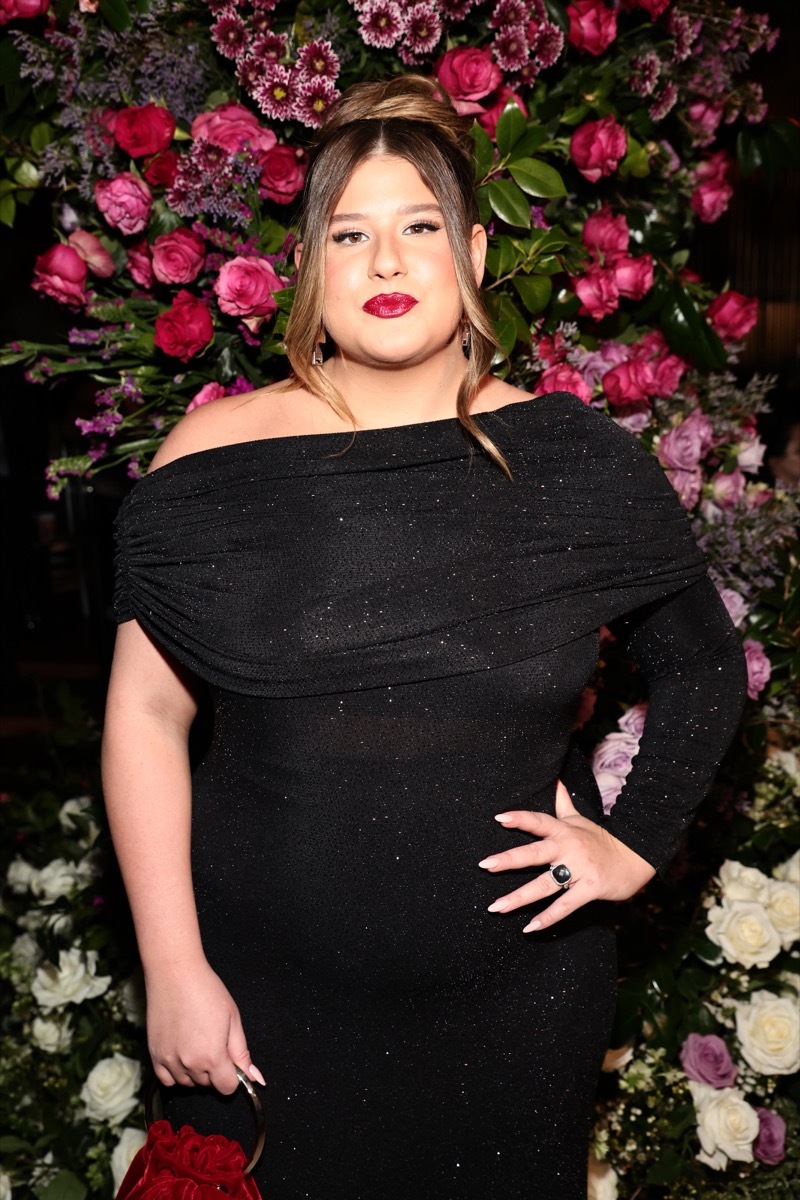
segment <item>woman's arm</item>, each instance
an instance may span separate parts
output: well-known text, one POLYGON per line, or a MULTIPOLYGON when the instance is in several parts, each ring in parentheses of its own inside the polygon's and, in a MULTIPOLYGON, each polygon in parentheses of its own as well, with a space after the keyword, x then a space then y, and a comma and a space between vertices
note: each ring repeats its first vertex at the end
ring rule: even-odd
POLYGON ((114 844, 132 910, 145 977, 148 1015, 148 1041, 156 1073, 161 1083, 204 1084, 230 1095, 237 1087, 235 1064, 263 1083, 260 1072, 252 1065, 235 1003, 206 960, 202 948, 192 883, 190 857, 191 791, 187 736, 197 709, 189 677, 157 647, 134 619, 119 626, 106 708, 102 761, 104 794, 114 844))

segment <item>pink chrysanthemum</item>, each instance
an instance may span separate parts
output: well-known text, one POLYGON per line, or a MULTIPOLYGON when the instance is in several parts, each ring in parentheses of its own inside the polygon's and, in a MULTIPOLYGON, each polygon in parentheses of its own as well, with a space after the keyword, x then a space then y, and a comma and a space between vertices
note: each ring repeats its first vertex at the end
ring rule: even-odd
POLYGON ((678 91, 676 85, 671 81, 667 81, 664 85, 661 91, 654 100, 649 109, 649 114, 651 119, 658 122, 664 119, 676 104, 678 97, 678 91))
POLYGON ((499 67, 505 72, 512 73, 519 71, 529 59, 529 49, 524 26, 520 25, 502 27, 498 32, 492 45, 494 57, 499 67))
POLYGON ((631 61, 630 87, 633 92, 643 97, 651 95, 655 88, 661 73, 661 62, 657 54, 653 51, 649 51, 642 55, 634 57, 631 61))
POLYGON ((398 50, 399 57, 408 65, 416 62, 427 54, 431 53, 441 38, 443 28, 440 16, 435 5, 424 0, 423 2, 414 4, 405 11, 403 18, 403 26, 402 33, 405 40, 398 50))
POLYGON ((262 77, 254 87, 252 94, 262 111, 268 118, 276 120, 285 120, 293 118, 296 114, 296 104, 299 97, 300 76, 283 65, 274 63, 266 64, 262 77))
POLYGON ((392 0, 368 0, 361 11, 359 19, 360 33, 365 44, 377 48, 392 48, 396 43, 402 31, 402 14, 399 4, 392 0))
POLYGON ((264 63, 250 54, 240 58, 236 65, 236 76, 239 83, 248 93, 252 94, 254 88, 263 75, 264 71, 264 63))
POLYGON ((298 53, 296 66, 306 79, 317 78, 325 78, 332 81, 338 76, 340 67, 340 60, 329 41, 315 39, 303 46, 298 53))
POLYGON ((454 23, 463 21, 478 0, 438 0, 438 7, 442 15, 446 18, 449 23, 454 23))
POLYGON ((253 41, 250 54, 264 64, 277 63, 286 56, 288 43, 288 34, 269 32, 257 36, 253 41))
POLYGON ((553 66, 558 60, 564 49, 564 33, 559 27, 549 22, 544 22, 537 30, 530 49, 543 69, 553 66))
POLYGON ((312 128, 320 128, 323 124, 333 103, 337 100, 340 94, 330 79, 323 76, 317 76, 303 80, 300 85, 295 107, 296 118, 312 128))
POLYGON ((525 25, 529 18, 529 6, 521 0, 499 0, 488 22, 489 28, 498 29, 507 26, 525 25))
POLYGON ((248 32, 245 23, 233 8, 229 7, 224 10, 211 28, 211 33, 215 46, 222 55, 231 59, 236 59, 247 51, 248 32))

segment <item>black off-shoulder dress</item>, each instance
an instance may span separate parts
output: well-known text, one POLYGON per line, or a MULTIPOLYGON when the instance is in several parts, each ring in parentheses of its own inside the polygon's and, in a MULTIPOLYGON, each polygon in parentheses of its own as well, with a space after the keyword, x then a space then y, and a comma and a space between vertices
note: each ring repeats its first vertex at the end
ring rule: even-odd
MULTIPOLYGON (((522 935, 530 910, 502 916, 485 911, 494 898, 538 872, 489 877, 477 861, 525 839, 492 819, 510 807, 553 811, 556 780, 563 774, 581 812, 603 821, 591 774, 568 749, 577 698, 596 661, 598 626, 613 622, 649 682, 650 710, 635 767, 606 827, 659 869, 669 860, 732 735, 741 712, 745 673, 739 644, 668 481, 634 438, 568 394, 526 400, 477 418, 509 458, 514 483, 467 441, 456 419, 358 432, 251 441, 190 454, 150 474, 129 494, 119 516, 117 618, 134 619, 175 659, 211 685, 215 702, 214 742, 193 779, 193 869, 204 947, 240 1007, 252 1056, 267 1078, 268 1147, 257 1176, 265 1200, 572 1200, 585 1197, 587 1134, 593 1094, 614 1008, 615 957, 607 909, 596 903, 542 934, 522 935)), ((246 1105, 193 1089, 173 1098, 172 1120, 249 1139, 246 1105)))

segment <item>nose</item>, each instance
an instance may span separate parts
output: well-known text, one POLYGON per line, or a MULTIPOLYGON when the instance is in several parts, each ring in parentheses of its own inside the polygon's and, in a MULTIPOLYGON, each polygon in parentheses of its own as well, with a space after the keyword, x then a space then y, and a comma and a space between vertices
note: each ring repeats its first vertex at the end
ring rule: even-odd
POLYGON ((393 279, 406 273, 402 244, 400 239, 396 235, 388 233, 380 234, 375 233, 373 240, 371 267, 371 274, 377 278, 386 279, 393 279))

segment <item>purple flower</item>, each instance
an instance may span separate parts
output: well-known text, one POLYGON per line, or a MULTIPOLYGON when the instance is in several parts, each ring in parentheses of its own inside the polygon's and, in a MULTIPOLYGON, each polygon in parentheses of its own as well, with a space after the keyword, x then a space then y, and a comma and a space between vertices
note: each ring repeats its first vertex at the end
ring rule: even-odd
POLYGON ((537 31, 533 39, 531 49, 541 68, 546 69, 554 65, 561 55, 564 49, 564 34, 558 26, 549 22, 544 22, 537 31))
POLYGON ((664 467, 684 471, 693 471, 712 447, 714 439, 713 429, 709 418, 699 409, 693 409, 685 419, 661 437, 658 449, 658 458, 664 467))
POLYGON ((253 57, 262 63, 270 63, 279 62, 287 54, 288 40, 288 35, 284 33, 276 33, 271 31, 257 36, 253 41, 251 51, 253 57))
POLYGON ((592 767, 595 772, 609 771, 624 777, 630 769, 634 757, 638 751, 639 745, 639 738, 631 733, 621 732, 608 734, 599 745, 595 748, 592 759, 592 767))
POLYGON ((783 1161, 785 1154, 786 1122, 780 1115, 760 1106, 756 1110, 759 1120, 759 1133, 753 1145, 753 1154, 757 1160, 767 1165, 774 1166, 783 1161))
POLYGON ((527 40, 525 26, 521 25, 504 26, 498 32, 492 45, 495 60, 503 71, 511 73, 518 71, 527 62, 529 55, 529 48, 527 40))
POLYGON ((263 75, 253 89, 253 97, 266 116, 273 120, 286 120, 294 118, 301 80, 301 75, 280 64, 274 63, 266 65, 263 75))
POLYGON ((461 22, 476 4, 477 0, 439 0, 438 7, 443 16, 451 23, 461 22))
POLYGON ((340 94, 331 80, 324 76, 315 76, 308 79, 301 84, 295 105, 295 113, 298 119, 308 126, 315 128, 320 128, 324 122, 331 107, 338 98, 340 94))
POLYGON ((329 40, 313 40, 302 47, 298 54, 296 66, 306 78, 323 77, 332 81, 339 75, 340 61, 329 40))
POLYGON ((529 18, 529 5, 520 0, 498 0, 488 23, 490 29, 496 29, 511 26, 526 25, 529 18))
POLYGON ((413 4, 403 14, 403 41, 397 52, 405 64, 413 64, 433 50, 441 38, 443 26, 435 4, 425 2, 413 4))
POLYGON ((368 0, 359 16, 360 34, 366 45, 378 48, 390 48, 395 45, 402 31, 402 13, 399 5, 392 0, 368 0))
POLYGON ((716 1088, 730 1087, 734 1085, 738 1072, 738 1067, 733 1063, 726 1044, 723 1039, 716 1035, 703 1035, 693 1032, 688 1035, 682 1046, 679 1057, 684 1070, 689 1079, 716 1088))
POLYGON ((771 663, 765 652, 761 643, 754 639, 746 639, 743 644, 748 676, 747 694, 750 699, 756 700, 769 680, 771 673, 771 663))
POLYGON ((232 8, 224 10, 211 28, 211 34, 215 45, 221 54, 228 58, 235 59, 241 56, 247 50, 248 32, 245 23, 232 8))

